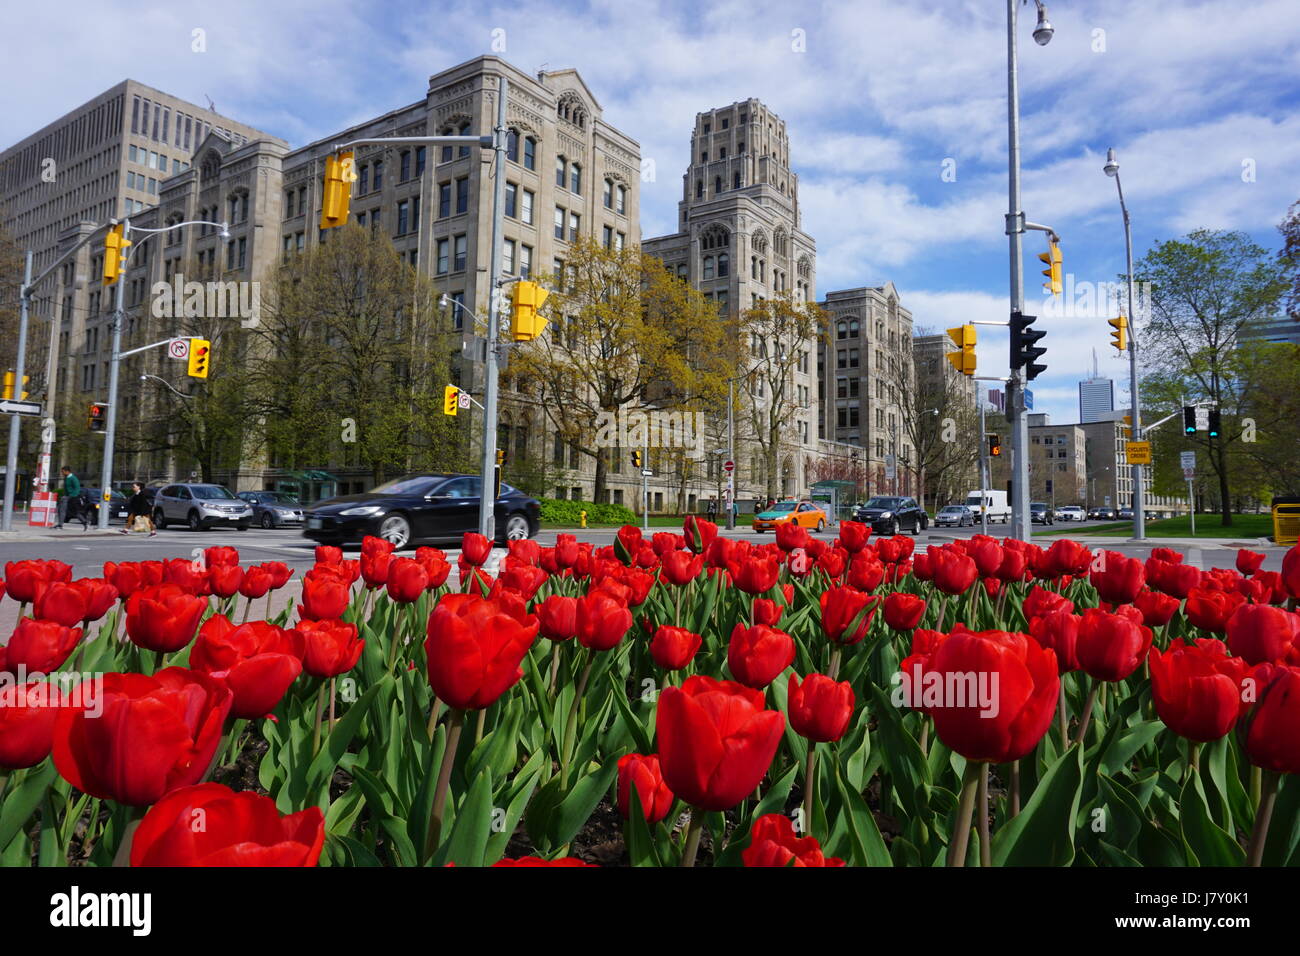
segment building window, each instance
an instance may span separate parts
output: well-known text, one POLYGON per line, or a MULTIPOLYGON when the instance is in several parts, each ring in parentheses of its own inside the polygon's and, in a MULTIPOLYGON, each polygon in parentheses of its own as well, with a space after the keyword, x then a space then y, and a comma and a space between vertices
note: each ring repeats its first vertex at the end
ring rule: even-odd
MULTIPOLYGON (((445 144, 442 148, 440 162, 449 162, 453 157, 453 146, 449 144, 445 144)), ((449 136, 456 135, 456 131, 454 127, 445 127, 439 135, 449 136)))
POLYGON ((384 165, 382 160, 377 160, 374 164, 374 189, 377 191, 381 189, 383 184, 383 167, 384 165))
POLYGON ((566 186, 567 161, 563 155, 558 155, 556 159, 555 174, 555 178, 556 184, 562 188, 566 186))
POLYGON ((410 228, 410 201, 404 200, 397 203, 397 228, 396 235, 401 236, 407 234, 410 228))
POLYGON ((452 325, 454 329, 459 330, 463 328, 464 322, 464 301, 465 295, 464 291, 457 291, 450 294, 452 317, 452 325))
POLYGON ((570 212, 569 217, 569 237, 570 241, 577 241, 580 230, 580 217, 578 213, 570 212))
POLYGON ((358 188, 357 186, 358 195, 363 195, 369 191, 369 185, 370 169, 369 165, 364 165, 360 167, 358 175, 358 188))
POLYGON ((534 204, 535 194, 528 190, 523 190, 520 212, 520 218, 523 223, 531 225, 534 224, 534 204))
POLYGON ((721 193, 723 190, 723 181, 720 175, 715 178, 715 195, 721 193))
POLYGON ((526 169, 535 170, 536 166, 536 141, 531 137, 524 138, 524 159, 523 164, 526 169))
POLYGON ((702 278, 706 280, 714 278, 715 262, 713 256, 706 256, 703 261, 703 269, 702 278))
POLYGON ((608 178, 604 180, 603 197, 602 196, 604 208, 613 209, 613 182, 608 178))
POLYGON ((527 279, 531 278, 532 272, 532 263, 533 251, 532 247, 520 244, 519 271, 520 278, 527 279))
MULTIPOLYGON (((468 136, 471 132, 471 124, 467 123, 463 123, 460 127, 458 133, 463 136, 468 136)), ((459 152, 459 157, 465 157, 469 155, 469 145, 461 145, 459 152)))
POLYGON ((741 189, 741 173, 737 170, 733 175, 733 189, 741 189))
POLYGON ((468 212, 469 180, 466 176, 456 180, 456 214, 462 214, 468 212))
POLYGON ((612 228, 608 226, 604 226, 602 230, 602 243, 605 249, 612 249, 613 243, 613 232, 612 228))
POLYGON ((719 278, 729 276, 729 256, 725 253, 723 253, 718 256, 718 270, 717 274, 719 278))
POLYGON ((454 271, 464 271, 466 267, 467 251, 467 235, 460 235, 455 237, 455 244, 454 261, 453 265, 454 271))
POLYGON ((503 243, 503 273, 507 275, 513 274, 515 270, 515 240, 506 239, 503 243))
POLYGON ((451 215, 452 185, 449 181, 439 184, 439 197, 438 218, 445 218, 451 215))
POLYGON ((416 177, 422 176, 424 172, 426 164, 426 146, 418 146, 415 151, 415 169, 414 173, 416 177))
POLYGON ((509 218, 517 218, 517 200, 518 188, 516 184, 512 183, 507 183, 505 191, 505 208, 504 215, 509 218))
POLYGON ((408 150, 400 152, 399 181, 404 182, 411 178, 411 152, 408 150))
POLYGON ((697 180, 696 184, 695 197, 699 199, 703 198, 704 185, 702 180, 697 180))
POLYGON ((615 232, 615 242, 614 247, 615 251, 621 252, 623 250, 625 241, 625 234, 621 232, 615 232))
POLYGON ((507 139, 507 159, 517 163, 519 159, 519 139, 518 132, 513 129, 509 129, 507 139))
POLYGON ((616 186, 616 212, 620 215, 626 215, 626 187, 622 185, 616 186))
POLYGON ((571 165, 571 175, 570 179, 571 183, 570 187, 572 192, 581 194, 581 166, 576 162, 571 165))
POLYGON ((441 239, 437 241, 436 274, 440 275, 445 274, 449 271, 449 259, 450 241, 447 239, 441 239))
POLYGON ((555 238, 563 240, 565 237, 565 232, 566 210, 556 205, 554 217, 554 232, 555 238))

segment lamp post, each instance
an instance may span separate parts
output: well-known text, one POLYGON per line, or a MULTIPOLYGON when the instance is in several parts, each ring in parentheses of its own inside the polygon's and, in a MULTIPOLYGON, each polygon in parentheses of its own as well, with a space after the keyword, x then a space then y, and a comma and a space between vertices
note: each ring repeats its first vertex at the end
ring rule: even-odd
MULTIPOLYGON (((1106 161, 1103 171, 1116 182, 1124 227, 1126 259, 1128 334, 1132 428, 1131 437, 1133 441, 1142 440, 1139 393, 1139 383, 1134 304, 1134 285, 1130 215, 1124 199, 1115 149, 1109 148, 1106 161)), ((1133 510, 1133 537, 1138 540, 1145 539, 1144 493, 1143 486, 1143 466, 1138 464, 1131 465, 1133 486, 1132 504, 1133 510)))
MULTIPOLYGON (((1007 0, 1008 22, 1007 50, 1008 62, 1009 203, 1006 225, 1010 249, 1010 300, 1012 313, 1024 313, 1022 238, 1026 226, 1021 204, 1018 83, 1017 58, 1017 5, 1024 0, 1007 0)), ((1027 369, 1012 368, 1008 397, 1011 402, 1011 433, 1013 488, 1012 507, 1015 537, 1029 541, 1031 534, 1029 509, 1028 464, 1028 425, 1024 397, 1027 381, 1027 369)), ((1038 18, 1033 34, 1036 44, 1043 46, 1050 42, 1054 30, 1047 18, 1046 6, 1039 0, 1035 0, 1038 18)))

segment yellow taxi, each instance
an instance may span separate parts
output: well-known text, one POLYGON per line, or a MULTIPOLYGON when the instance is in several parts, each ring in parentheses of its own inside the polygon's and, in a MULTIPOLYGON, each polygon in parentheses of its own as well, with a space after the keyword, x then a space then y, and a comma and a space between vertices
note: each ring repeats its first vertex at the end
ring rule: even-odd
POLYGON ((752 524, 752 529, 759 533, 775 529, 778 525, 793 523, 819 531, 823 530, 827 523, 826 513, 816 504, 807 500, 798 501, 789 500, 780 502, 755 515, 752 524))

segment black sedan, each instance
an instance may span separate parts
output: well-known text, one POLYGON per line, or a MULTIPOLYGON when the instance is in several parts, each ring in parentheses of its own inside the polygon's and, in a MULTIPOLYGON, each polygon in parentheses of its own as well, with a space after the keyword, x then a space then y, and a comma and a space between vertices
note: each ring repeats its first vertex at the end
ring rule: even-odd
MULTIPOLYGON (((477 475, 410 475, 377 487, 368 492, 338 497, 317 503, 305 512, 304 536, 321 543, 340 544, 359 541, 369 534, 391 542, 399 548, 424 540, 458 541, 464 533, 478 530, 481 480, 477 475)), ((540 522, 540 505, 537 500, 503 483, 495 505, 495 523, 498 540, 530 538, 538 533, 540 522)))
POLYGON ((929 521, 928 515, 912 497, 873 497, 864 505, 860 505, 855 511, 854 520, 867 524, 879 535, 896 535, 901 530, 907 530, 915 534, 927 528, 929 521))

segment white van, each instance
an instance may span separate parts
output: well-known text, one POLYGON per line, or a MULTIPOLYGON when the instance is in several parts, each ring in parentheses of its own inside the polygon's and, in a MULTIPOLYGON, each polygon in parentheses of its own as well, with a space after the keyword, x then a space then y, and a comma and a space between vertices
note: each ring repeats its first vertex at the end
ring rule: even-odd
POLYGON ((979 516, 987 510, 987 522, 994 523, 1000 521, 1005 524, 1011 520, 1012 512, 1009 505, 1006 492, 997 490, 978 490, 969 492, 964 504, 979 516))

